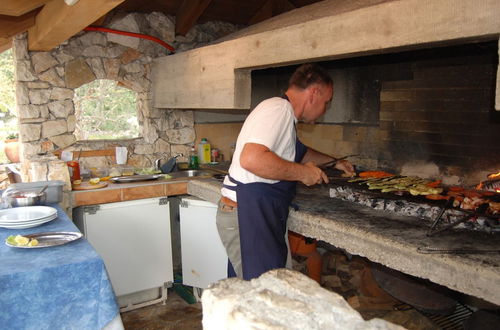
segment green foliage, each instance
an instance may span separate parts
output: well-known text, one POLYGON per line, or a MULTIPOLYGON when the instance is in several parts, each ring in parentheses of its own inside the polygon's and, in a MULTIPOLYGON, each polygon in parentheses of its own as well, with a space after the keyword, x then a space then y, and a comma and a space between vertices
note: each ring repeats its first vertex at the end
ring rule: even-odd
POLYGON ((76 134, 78 139, 82 140, 101 139, 115 139, 134 138, 139 136, 139 130, 137 118, 136 101, 136 93, 125 88, 121 87, 117 87, 115 81, 101 79, 82 86, 75 90, 74 102, 77 120, 76 134))
POLYGON ((14 72, 14 66, 12 54, 12 50, 10 49, 1 53, 0 54, 0 112, 4 113, 3 118, 7 119, 13 116, 15 107, 15 95, 14 72))

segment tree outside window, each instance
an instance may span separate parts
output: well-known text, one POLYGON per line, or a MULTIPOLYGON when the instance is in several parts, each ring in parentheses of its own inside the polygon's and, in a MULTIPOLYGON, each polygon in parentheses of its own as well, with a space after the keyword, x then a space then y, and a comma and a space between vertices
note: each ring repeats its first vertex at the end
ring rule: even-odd
POLYGON ((123 87, 117 86, 116 81, 103 79, 99 79, 75 89, 74 102, 77 121, 75 132, 76 138, 80 140, 113 139, 122 139, 135 138, 139 137, 139 126, 137 117, 136 100, 136 93, 123 87))

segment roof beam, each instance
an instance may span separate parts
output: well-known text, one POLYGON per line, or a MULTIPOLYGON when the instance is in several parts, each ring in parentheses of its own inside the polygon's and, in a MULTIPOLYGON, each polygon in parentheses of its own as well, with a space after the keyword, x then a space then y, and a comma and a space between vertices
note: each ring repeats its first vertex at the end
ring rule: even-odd
POLYGON ((248 24, 251 25, 258 23, 277 15, 296 8, 296 6, 287 0, 267 0, 249 21, 248 24))
POLYGON ((35 16, 37 11, 35 10, 25 14, 21 16, 10 16, 0 15, 0 38, 10 38, 14 36, 27 30, 35 24, 35 16))
POLYGON ((125 0, 94 0, 78 1, 74 6, 69 6, 62 0, 53 0, 46 4, 36 17, 36 25, 28 30, 28 46, 30 51, 47 51, 54 48, 92 23, 124 1, 125 0))
POLYGON ((51 0, 3 0, 0 9, 0 15, 19 16, 29 12, 41 6, 50 1, 51 0))
POLYGON ((185 35, 196 23, 199 18, 208 6, 213 0, 183 0, 183 1, 176 15, 176 25, 175 29, 176 35, 185 35))

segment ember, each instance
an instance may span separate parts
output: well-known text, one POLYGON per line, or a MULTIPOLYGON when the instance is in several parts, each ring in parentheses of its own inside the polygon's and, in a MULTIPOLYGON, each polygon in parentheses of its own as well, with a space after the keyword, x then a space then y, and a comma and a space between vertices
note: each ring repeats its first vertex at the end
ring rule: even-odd
POLYGON ((493 191, 494 192, 500 193, 500 172, 496 172, 498 173, 492 173, 487 176, 488 180, 484 181, 482 181, 478 186, 477 184, 476 189, 481 190, 493 191))

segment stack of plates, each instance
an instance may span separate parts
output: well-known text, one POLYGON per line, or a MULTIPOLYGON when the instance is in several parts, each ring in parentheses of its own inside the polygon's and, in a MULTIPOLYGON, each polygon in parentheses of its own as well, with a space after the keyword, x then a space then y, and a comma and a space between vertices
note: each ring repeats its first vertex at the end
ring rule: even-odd
POLYGON ((57 217, 57 211, 55 208, 46 206, 29 206, 25 207, 20 207, 0 210, 0 227, 12 229, 17 229, 32 228, 53 220, 57 217))

